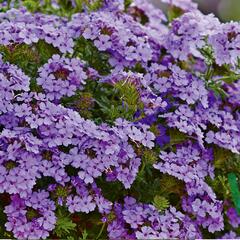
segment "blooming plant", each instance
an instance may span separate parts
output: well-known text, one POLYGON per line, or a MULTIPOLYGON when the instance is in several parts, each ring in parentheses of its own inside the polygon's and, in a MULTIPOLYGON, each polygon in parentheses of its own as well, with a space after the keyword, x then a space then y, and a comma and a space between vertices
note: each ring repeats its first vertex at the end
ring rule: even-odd
POLYGON ((0 173, 0 237, 23 239, 156 239, 237 238, 240 234, 240 196, 238 180, 240 173, 240 24, 235 22, 221 23, 213 14, 205 15, 197 9, 197 5, 189 0, 162 0, 168 7, 167 13, 157 9, 146 0, 94 0, 68 0, 52 1, 18 0, 12 1, 0 1, 0 173))

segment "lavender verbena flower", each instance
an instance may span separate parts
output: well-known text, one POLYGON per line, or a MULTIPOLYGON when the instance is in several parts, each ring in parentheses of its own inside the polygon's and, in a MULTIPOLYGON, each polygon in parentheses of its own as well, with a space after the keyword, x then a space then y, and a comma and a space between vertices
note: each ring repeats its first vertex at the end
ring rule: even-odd
POLYGON ((149 130, 150 127, 144 124, 139 123, 137 124, 132 124, 126 120, 118 118, 115 122, 116 127, 113 128, 114 132, 123 140, 125 140, 128 138, 129 138, 134 142, 140 143, 145 146, 151 149, 152 148, 154 147, 154 142, 155 138, 154 134, 150 131, 149 130))
POLYGON ((86 184, 78 177, 74 177, 70 180, 74 188, 75 186, 76 193, 74 194, 70 194, 70 195, 66 197, 66 205, 71 213, 78 212, 83 212, 88 213, 93 211, 97 207, 99 212, 104 215, 109 214, 112 208, 112 203, 108 200, 104 198, 102 194, 101 189, 97 187, 96 183, 90 184, 92 185, 86 184))
POLYGON ((167 113, 159 116, 162 117, 167 118, 168 126, 173 127, 175 127, 180 131, 189 135, 193 135, 197 136, 197 140, 198 140, 200 145, 203 146, 204 142, 203 140, 204 138, 204 134, 203 130, 207 128, 206 124, 200 117, 196 116, 195 117, 195 112, 187 105, 182 104, 176 109, 174 113, 167 113))
POLYGON ((226 86, 227 91, 228 95, 228 100, 232 105, 233 106, 239 107, 240 105, 240 94, 239 96, 240 88, 240 81, 238 81, 230 85, 228 83, 226 86))
MULTIPOLYGON (((180 212, 176 211, 175 207, 170 207, 170 209, 161 214, 156 210, 154 206, 146 204, 137 203, 135 199, 127 196, 124 200, 124 206, 115 205, 115 214, 118 220, 121 224, 122 234, 125 234, 127 227, 126 223, 130 225, 133 229, 138 229, 135 233, 137 239, 153 239, 154 237, 159 239, 174 238, 178 237, 185 238, 194 237, 192 238, 202 237, 195 223, 192 222, 189 218, 185 216, 180 212), (181 221, 184 225, 180 225, 181 221)), ((116 220, 110 224, 116 223, 116 220)), ((123 237, 122 235, 118 237, 123 237)))
POLYGON ((92 139, 86 136, 81 139, 78 144, 78 147, 72 148, 69 153, 66 157, 73 167, 78 168, 79 170, 78 174, 80 178, 86 183, 93 183, 94 179, 100 176, 109 168, 114 166, 118 166, 117 157, 120 147, 112 141, 106 142, 102 140, 92 139))
POLYGON ((205 86, 204 81, 196 77, 190 73, 186 71, 175 65, 170 64, 169 62, 168 66, 157 66, 154 64, 149 68, 149 72, 145 76, 145 80, 147 84, 152 85, 155 90, 162 95, 166 93, 171 93, 174 97, 178 97, 182 100, 186 101, 187 104, 194 104, 200 102, 206 109, 209 103, 208 100, 208 92, 205 86))
POLYGON ((67 173, 66 172, 65 167, 70 163, 61 155, 63 155, 61 151, 60 152, 58 148, 54 147, 51 148, 43 145, 41 151, 41 156, 42 160, 38 167, 41 174, 46 177, 54 177, 55 181, 58 183, 62 184, 69 181, 70 179, 67 173))
POLYGON ((13 106, 12 102, 16 96, 15 92, 20 91, 29 91, 29 88, 30 78, 23 73, 21 69, 14 65, 12 65, 8 63, 4 63, 2 59, 2 56, 0 54, 0 93, 1 97, 0 102, 0 114, 3 113, 11 112, 13 110, 13 106))
POLYGON ((201 235, 195 223, 191 222, 190 218, 186 217, 180 212, 176 211, 176 209, 172 207, 161 215, 153 205, 147 204, 137 203, 135 199, 131 197, 125 197, 123 205, 115 203, 114 208, 114 213, 115 217, 113 221, 110 221, 108 227, 109 236, 113 238, 122 238, 127 236, 127 232, 130 225, 132 229, 136 229, 133 235, 133 239, 154 239, 154 237, 158 239, 175 238, 180 236, 182 238, 193 238, 200 237, 201 235), (184 225, 179 225, 181 221, 184 225))
MULTIPOLYGON (((119 164, 113 171, 116 175, 117 179, 124 184, 125 188, 130 188, 136 177, 140 166, 141 164, 141 160, 136 154, 134 151, 133 147, 131 145, 124 143, 126 144, 122 144, 122 147, 118 155, 118 164, 119 164)), ((112 173, 112 171, 111 171, 107 173, 112 173)))
POLYGON ((144 65, 148 61, 152 59, 154 55, 159 56, 159 53, 155 50, 153 46, 159 44, 153 36, 149 36, 149 28, 147 29, 139 23, 135 22, 133 18, 126 14, 120 15, 113 12, 108 11, 104 10, 105 11, 94 12, 88 15, 84 14, 77 14, 73 16, 72 21, 68 24, 69 30, 71 33, 73 38, 79 38, 77 37, 82 36, 86 39, 92 40, 95 45, 102 51, 106 51, 111 53, 110 63, 115 66, 121 62, 123 66, 132 65, 140 60, 144 65))
POLYGON ((96 205, 93 201, 93 199, 90 195, 82 196, 70 196, 72 195, 68 196, 66 204, 68 207, 69 212, 73 213, 76 212, 83 212, 87 213, 91 212, 95 209, 96 205))
POLYGON ((222 239, 240 239, 240 236, 236 236, 238 235, 234 232, 232 231, 229 232, 224 234, 221 238, 222 239))
POLYGON ((49 232, 53 230, 55 226, 56 221, 56 217, 54 212, 55 208, 54 202, 48 199, 49 195, 47 191, 41 190, 43 191, 34 192, 25 199, 20 198, 18 195, 12 195, 10 205, 6 206, 4 211, 7 216, 7 223, 5 224, 7 231, 12 231, 15 238, 22 239, 40 239, 40 238, 44 239, 49 236, 49 232))
POLYGON ((0 44, 7 46, 9 46, 13 43, 24 43, 30 45, 39 41, 40 40, 44 40, 55 47, 59 48, 60 51, 64 53, 67 52, 73 52, 73 41, 71 37, 68 33, 68 30, 65 25, 66 21, 59 17, 51 15, 46 15, 38 13, 36 14, 32 14, 26 11, 26 9, 22 8, 18 10, 13 8, 9 10, 5 13, 0 13, 0 29, 1 31, 0 44))
POLYGON ((103 2, 103 6, 102 8, 107 10, 108 11, 123 11, 124 9, 124 0, 106 0, 104 1, 103 2))
POLYGON ((224 23, 226 24, 222 24, 220 28, 213 34, 209 37, 208 42, 212 47, 213 48, 214 56, 218 65, 228 64, 232 64, 234 67, 238 62, 239 51, 240 41, 240 27, 238 23, 224 23))
POLYGON ((161 32, 165 30, 165 26, 164 26, 163 22, 166 22, 167 18, 166 17, 161 9, 157 8, 146 0, 134 0, 128 9, 129 14, 131 14, 135 20, 141 23, 142 23, 142 17, 146 17, 147 19, 146 24, 144 21, 143 25, 148 27, 154 30, 160 30, 161 32))
POLYGON ((170 32, 166 34, 165 39, 165 46, 168 51, 173 55, 173 57, 177 58, 181 60, 187 60, 190 54, 195 57, 199 58, 203 58, 202 54, 200 53, 199 49, 206 45, 205 38, 209 35, 213 34, 220 25, 219 20, 212 15, 214 14, 204 15, 200 12, 196 10, 197 11, 192 11, 184 14, 179 18, 175 20, 171 23, 171 27, 170 32))
POLYGON ((21 197, 25 197, 32 192, 33 187, 36 183, 36 179, 40 177, 38 170, 41 158, 37 155, 33 153, 29 152, 22 148, 24 141, 20 141, 14 140, 14 137, 8 137, 0 136, 1 145, 0 150, 0 169, 1 173, 0 184, 0 193, 7 192, 10 194, 20 194, 21 197), (11 140, 14 142, 12 144, 8 144, 9 140, 11 140))
POLYGON ((226 108, 222 110, 218 103, 214 103, 210 109, 204 110, 200 107, 198 107, 196 112, 198 116, 202 119, 202 121, 207 123, 208 122, 217 127, 219 131, 213 131, 211 130, 206 133, 206 139, 205 139, 207 143, 215 143, 215 144, 224 148, 230 149, 231 151, 235 153, 239 153, 240 149, 240 140, 238 136, 240 131, 240 126, 236 123, 239 121, 235 119, 234 113, 232 113, 231 109, 226 108), (203 116, 203 112, 205 113, 203 116))
POLYGON ((212 177, 214 176, 213 169, 211 163, 213 158, 211 149, 207 150, 203 150, 197 145, 192 145, 189 141, 189 146, 178 146, 176 153, 172 152, 168 153, 161 151, 159 156, 161 160, 159 163, 154 164, 154 167, 164 173, 175 176, 177 178, 187 183, 197 180, 204 180, 205 177, 209 175, 212 177))
MULTIPOLYGON (((240 90, 239 71, 240 28, 238 23, 221 23, 211 14, 206 16, 196 9, 197 4, 189 0, 161 0, 171 6, 169 10, 181 15, 168 23, 165 15, 146 0, 134 0, 129 4, 123 0, 93 1, 102 4, 98 10, 86 12, 88 4, 84 4, 84 10, 79 12, 77 1, 68 1, 71 11, 65 12, 56 0, 52 1, 49 9, 43 0, 39 1, 39 12, 30 13, 24 6, 25 1, 11 1, 9 11, 7 2, 0 3, 3 10, 0 14, 0 184, 1 205, 7 217, 6 228, 16 239, 44 239, 58 234, 54 229, 58 219, 55 215, 56 208, 69 212, 71 218, 76 215, 97 216, 106 225, 107 239, 197 239, 220 236, 218 230, 226 233, 223 237, 237 238, 237 234, 229 229, 240 227, 240 218, 233 206, 226 205, 225 193, 219 194, 215 187, 214 172, 221 175, 229 170, 225 164, 219 168, 218 162, 224 157, 217 155, 222 153, 237 156, 240 152, 240 129, 239 94, 240 90), (172 192, 167 188, 163 194, 169 202, 176 204, 161 211, 149 203, 159 194, 155 188, 168 177, 181 183, 174 193, 178 195, 172 202, 172 192), (112 121, 111 109, 103 114, 105 98, 111 104, 122 103, 116 115, 120 117, 112 121), (144 203, 132 197, 140 197, 139 187, 149 187, 152 182, 152 195, 144 197, 144 203), (34 57, 40 67, 32 72, 29 78, 25 73, 32 69, 19 58, 26 58, 26 63, 34 57), (131 106, 133 110, 128 120, 122 117, 122 108, 131 106), (89 114, 83 114, 85 93, 91 102, 86 108, 89 114), (49 11, 54 13, 71 15, 71 19, 44 13, 49 11), (127 91, 133 93, 134 104, 127 104, 131 96, 127 91), (106 70, 99 74, 93 67, 106 70), (114 185, 109 194, 107 188, 114 185), (232 76, 235 81, 228 84, 232 76), (106 96, 101 94, 102 90, 107 92, 106 96), (28 50, 31 56, 28 60, 28 50)), ((235 162, 230 167, 235 171, 235 162)))
POLYGON ((72 181, 73 186, 76 188, 76 193, 78 194, 72 194, 67 197, 66 201, 66 205, 71 213, 78 212, 83 212, 88 213, 94 210, 96 206, 96 204, 93 197, 89 192, 88 188, 81 179, 77 178, 73 178, 72 181))
POLYGON ((240 217, 237 212, 236 209, 231 207, 231 208, 228 209, 226 213, 227 216, 230 224, 233 226, 231 227, 237 228, 240 224, 240 217))
POLYGON ((215 199, 211 199, 209 196, 196 194, 195 196, 187 197, 189 198, 183 200, 182 205, 183 209, 188 212, 194 214, 196 217, 196 223, 201 226, 205 228, 208 228, 208 231, 214 233, 212 232, 223 230, 224 226, 224 221, 222 212, 223 210, 223 206, 222 201, 217 200, 215 199))
POLYGON ((153 228, 146 226, 142 226, 140 230, 136 231, 136 238, 139 239, 160 239, 161 235, 160 236, 159 232, 155 231, 153 228))
POLYGON ((84 63, 77 59, 69 59, 61 57, 58 55, 53 55, 51 59, 47 60, 49 61, 39 69, 39 78, 37 78, 37 83, 42 86, 47 97, 51 100, 58 100, 65 95, 69 97, 75 94, 76 90, 80 90, 82 89, 86 79, 87 79, 87 75, 84 69, 84 63))

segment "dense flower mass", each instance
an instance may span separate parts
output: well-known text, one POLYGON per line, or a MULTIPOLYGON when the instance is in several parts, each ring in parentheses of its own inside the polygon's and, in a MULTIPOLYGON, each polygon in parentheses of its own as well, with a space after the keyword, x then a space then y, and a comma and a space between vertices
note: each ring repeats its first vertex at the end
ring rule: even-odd
POLYGON ((197 9, 197 4, 189 0, 162 0, 168 7, 168 14, 152 5, 147 0, 39 1, 28 0, 24 1, 0 1, 0 14, 0 238, 35 239, 162 239, 239 238, 240 228, 240 193, 239 189, 240 165, 240 46, 240 26, 238 22, 222 23, 212 14, 206 16, 197 9))

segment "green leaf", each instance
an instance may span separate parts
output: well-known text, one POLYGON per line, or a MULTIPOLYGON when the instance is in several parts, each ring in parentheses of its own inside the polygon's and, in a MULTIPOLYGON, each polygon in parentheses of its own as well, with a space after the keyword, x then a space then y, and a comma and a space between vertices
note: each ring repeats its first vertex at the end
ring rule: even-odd
POLYGON ((72 221, 69 216, 67 216, 59 209, 57 213, 57 219, 56 226, 54 230, 54 231, 58 237, 63 237, 67 235, 72 231, 75 231, 76 224, 72 222, 72 221))
POLYGON ((76 43, 74 49, 73 57, 75 57, 77 56, 88 63, 89 65, 90 66, 97 70, 100 74, 105 75, 110 73, 111 69, 111 67, 108 61, 109 55, 105 52, 100 52, 94 45, 90 40, 87 40, 82 37, 80 37, 80 38, 76 40, 76 43))
POLYGON ((209 183, 214 191, 218 196, 219 198, 219 195, 221 199, 229 199, 230 197, 230 189, 227 176, 223 175, 218 175, 213 179, 212 179, 209 177, 207 177, 207 183, 209 183))
POLYGON ((154 198, 153 204, 159 211, 163 211, 167 209, 169 206, 170 205, 168 200, 164 197, 162 196, 156 195, 154 198))
POLYGON ((181 9, 174 6, 169 8, 167 13, 168 17, 168 21, 171 22, 175 19, 182 15, 183 13, 183 11, 181 9))
POLYGON ((173 129, 173 128, 169 130, 170 138, 170 145, 173 145, 178 144, 183 142, 187 139, 187 135, 183 133, 176 129, 173 129))
POLYGON ((69 236, 65 239, 70 240, 75 240, 73 236, 69 236))
POLYGON ((87 240, 88 234, 86 229, 85 228, 82 234, 82 237, 78 240, 87 240))
POLYGON ((213 49, 211 45, 206 44, 203 48, 199 49, 199 50, 204 57, 204 60, 207 65, 210 66, 214 63, 214 54, 213 49))
POLYGON ((130 6, 133 1, 134 0, 124 0, 124 4, 125 10, 130 6))
POLYGON ((40 7, 39 2, 40 1, 30 0, 25 0, 24 2, 23 0, 23 4, 29 11, 34 12, 36 12, 39 8, 40 7))

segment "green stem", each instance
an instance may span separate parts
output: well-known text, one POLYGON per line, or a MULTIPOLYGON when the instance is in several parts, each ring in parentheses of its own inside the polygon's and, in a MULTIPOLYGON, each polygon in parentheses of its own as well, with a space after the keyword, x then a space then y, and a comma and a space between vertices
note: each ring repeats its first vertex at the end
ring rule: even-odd
POLYGON ((10 9, 11 0, 8 0, 7 3, 7 8, 10 9))
POLYGON ((214 83, 218 82, 216 83, 223 81, 231 79, 233 79, 233 82, 239 79, 240 79, 240 74, 236 74, 238 75, 234 75, 232 78, 229 76, 225 76, 221 78, 214 80, 213 81, 214 83))
POLYGON ((211 77, 213 72, 212 69, 212 65, 209 65, 206 73, 206 80, 208 81, 211 77))
POLYGON ((105 221, 102 225, 102 226, 98 235, 96 238, 96 240, 99 239, 102 234, 106 224, 105 221))
POLYGON ((139 172, 139 176, 141 176, 144 171, 146 165, 144 161, 142 164, 142 166, 139 172))

